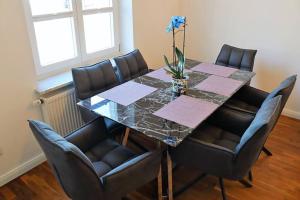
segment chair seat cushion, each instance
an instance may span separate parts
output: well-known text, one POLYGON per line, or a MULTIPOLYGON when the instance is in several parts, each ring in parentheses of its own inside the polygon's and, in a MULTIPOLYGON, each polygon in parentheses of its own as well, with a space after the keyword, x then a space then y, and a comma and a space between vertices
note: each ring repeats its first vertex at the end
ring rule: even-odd
POLYGON ((225 105, 226 107, 236 110, 249 113, 254 115, 258 112, 259 108, 255 106, 248 104, 248 103, 238 99, 234 98, 230 99, 225 103, 225 105))
POLYGON ((112 140, 108 139, 96 145, 87 151, 85 154, 91 161, 93 165, 98 176, 100 177, 104 175, 113 169, 131 159, 137 156, 137 155, 125 147, 120 145, 116 142, 112 140))
POLYGON ((224 130, 218 127, 208 124, 203 124, 191 137, 191 139, 209 144, 211 144, 219 146, 223 148, 230 149, 228 150, 234 151, 236 147, 239 143, 241 138, 233 133, 224 130))

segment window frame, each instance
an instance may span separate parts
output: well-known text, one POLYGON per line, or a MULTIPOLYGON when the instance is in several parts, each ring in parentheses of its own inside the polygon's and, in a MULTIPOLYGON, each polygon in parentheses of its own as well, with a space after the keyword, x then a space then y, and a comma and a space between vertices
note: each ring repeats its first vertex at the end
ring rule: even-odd
POLYGON ((82 4, 82 0, 71 0, 72 4, 72 11, 68 11, 54 14, 49 14, 39 15, 33 16, 32 14, 29 0, 23 0, 24 7, 28 33, 31 45, 36 73, 39 77, 46 77, 51 74, 55 74, 65 72, 71 68, 80 66, 104 59, 110 58, 114 55, 118 55, 120 52, 119 13, 119 4, 118 0, 112 0, 112 7, 95 9, 83 10, 82 4), (36 37, 34 25, 34 22, 41 21, 45 21, 53 19, 59 19, 66 18, 72 16, 74 25, 75 45, 75 49, 74 49, 77 54, 75 58, 68 59, 51 64, 43 66, 41 64, 38 50, 36 37), (114 47, 87 54, 86 50, 86 45, 84 27, 83 16, 85 15, 101 13, 105 13, 108 12, 112 12, 113 16, 113 25, 114 43, 114 47))

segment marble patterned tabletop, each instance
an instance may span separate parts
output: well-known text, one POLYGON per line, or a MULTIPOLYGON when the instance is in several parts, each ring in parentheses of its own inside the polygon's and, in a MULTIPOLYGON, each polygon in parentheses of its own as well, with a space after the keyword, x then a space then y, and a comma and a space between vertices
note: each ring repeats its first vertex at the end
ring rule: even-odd
MULTIPOLYGON (((158 90, 128 106, 124 106, 109 100, 96 96, 87 99, 79 102, 78 105, 90 110, 102 116, 106 117, 137 131, 138 131, 148 136, 162 141, 168 145, 175 147, 181 143, 186 137, 192 133, 194 129, 179 124, 153 115, 153 113, 172 101, 177 98, 172 92, 171 89, 172 83, 167 82, 144 75, 135 79, 133 81, 152 87, 158 88, 158 90)), ((188 72, 189 80, 188 85, 189 89, 185 95, 214 103, 220 106, 226 102, 230 97, 217 94, 210 92, 206 92, 192 88, 212 75, 199 72, 188 72)), ((256 73, 238 70, 228 77, 237 80, 242 81, 244 86, 256 73)), ((186 64, 186 68, 189 69, 199 64, 200 62, 193 60, 187 60, 186 64)))

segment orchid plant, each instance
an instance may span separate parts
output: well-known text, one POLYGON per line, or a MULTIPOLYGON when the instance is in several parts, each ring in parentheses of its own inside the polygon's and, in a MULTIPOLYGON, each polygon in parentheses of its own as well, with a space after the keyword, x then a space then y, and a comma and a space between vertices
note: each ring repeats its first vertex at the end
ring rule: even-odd
POLYGON ((176 60, 172 63, 175 63, 173 67, 169 62, 167 57, 165 55, 164 58, 165 62, 168 67, 168 69, 165 68, 165 69, 167 72, 167 73, 171 74, 173 78, 178 79, 183 79, 185 74, 184 75, 185 59, 183 53, 176 47, 175 46, 175 51, 177 59, 175 57, 176 60), (178 58, 178 61, 175 61, 177 60, 178 58))
POLYGON ((184 53, 185 47, 185 35, 186 21, 186 17, 182 16, 173 16, 166 30, 168 32, 172 32, 173 34, 173 62, 171 65, 167 58, 164 54, 164 58, 166 65, 169 67, 166 69, 167 73, 171 74, 173 78, 178 79, 184 79, 185 77, 184 71, 185 65, 185 57, 184 53), (183 46, 182 52, 179 48, 176 47, 176 35, 179 31, 184 31, 183 46))

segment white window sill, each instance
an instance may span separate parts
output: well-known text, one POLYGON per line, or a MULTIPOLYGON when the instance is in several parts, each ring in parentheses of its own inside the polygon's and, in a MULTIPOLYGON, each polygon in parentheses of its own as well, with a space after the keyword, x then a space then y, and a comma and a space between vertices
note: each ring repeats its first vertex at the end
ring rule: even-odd
MULTIPOLYGON (((48 93, 53 92, 58 90, 69 86, 73 84, 73 81, 71 69, 66 72, 51 76, 49 78, 43 79, 37 82, 36 92, 40 95, 44 95, 48 93)), ((111 58, 126 54, 127 53, 133 50, 134 49, 128 49, 130 50, 115 53, 107 58, 90 60, 90 61, 82 65, 83 66, 88 66, 102 61, 108 59, 111 61, 113 67, 115 67, 115 63, 113 59, 111 58)))
POLYGON ((40 95, 43 95, 60 89, 67 86, 71 85, 73 82, 72 74, 71 71, 67 71, 69 72, 62 73, 48 78, 37 82, 36 92, 40 95))

